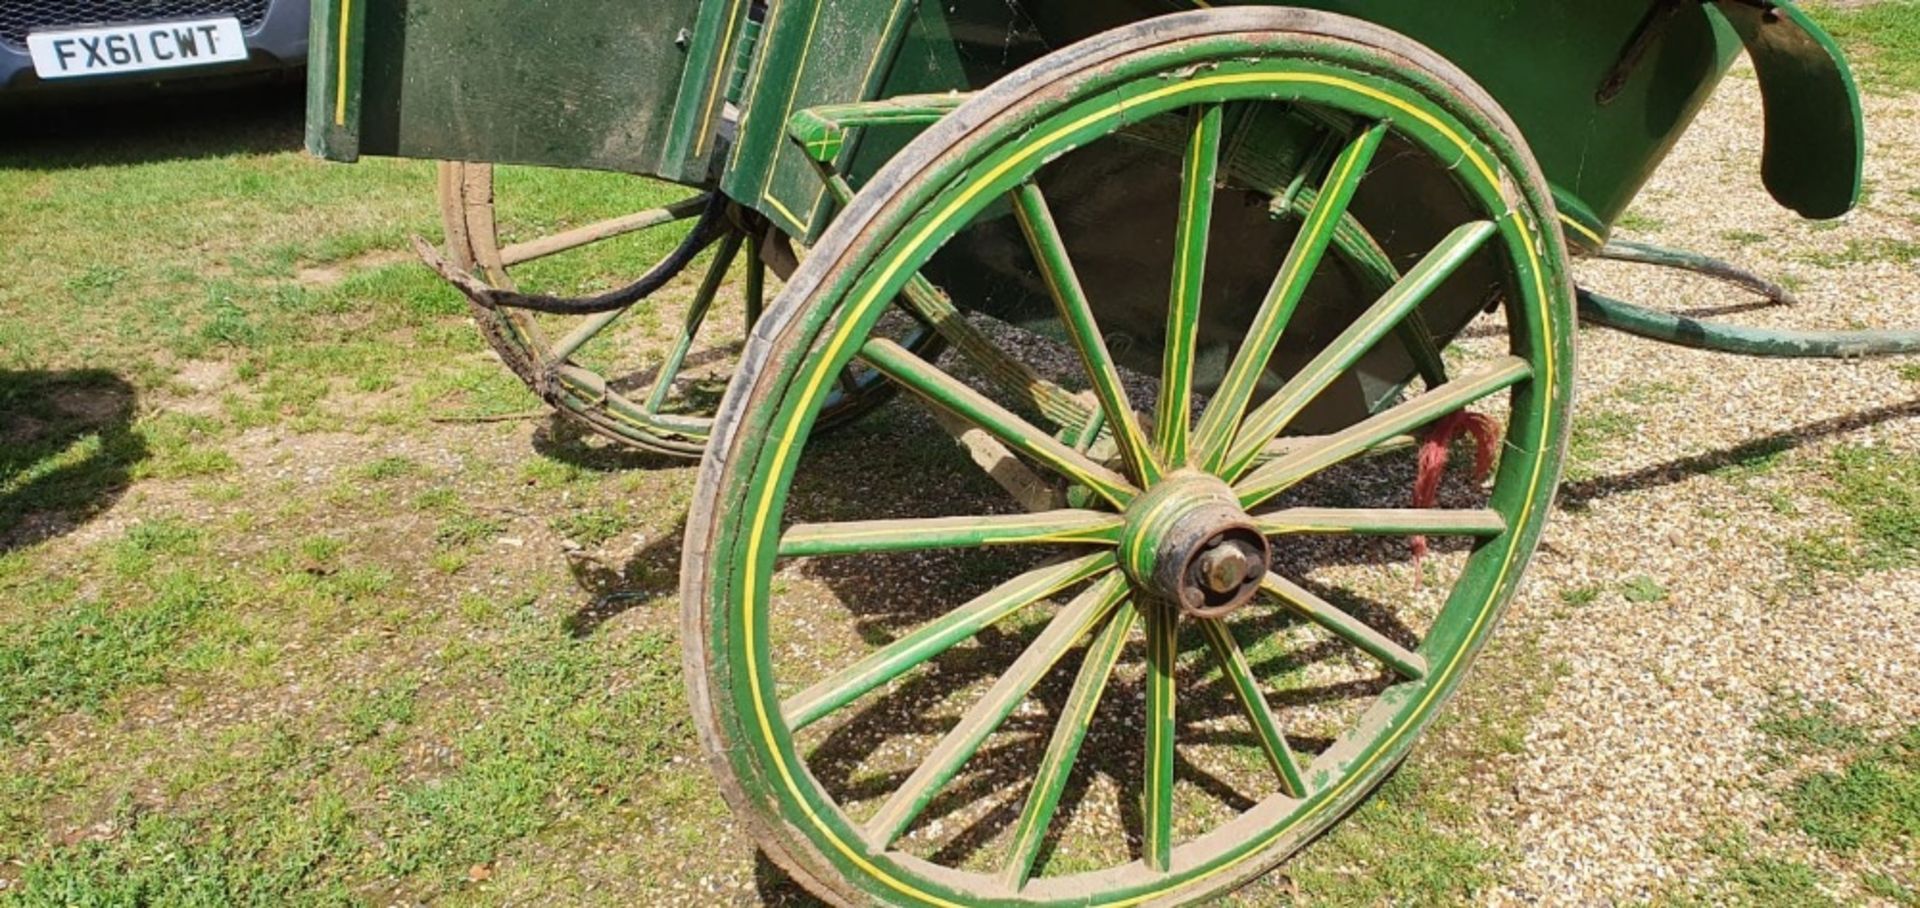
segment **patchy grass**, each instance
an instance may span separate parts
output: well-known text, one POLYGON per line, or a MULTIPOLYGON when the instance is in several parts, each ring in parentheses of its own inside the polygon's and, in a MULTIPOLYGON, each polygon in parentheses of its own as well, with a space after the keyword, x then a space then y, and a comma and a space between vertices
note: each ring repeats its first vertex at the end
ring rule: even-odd
POLYGON ((1831 852, 1850 855, 1873 850, 1906 852, 1920 845, 1920 724, 1894 736, 1855 744, 1843 769, 1818 772, 1800 779, 1782 798, 1798 828, 1820 847, 1831 852))
POLYGON ((1637 604, 1649 604, 1665 600, 1668 594, 1664 586, 1653 578, 1645 575, 1637 575, 1624 582, 1621 586, 1621 594, 1626 601, 1637 604))
POLYGON ((1638 210, 1629 210, 1622 216, 1617 225, 1618 228, 1638 234, 1650 234, 1660 232, 1668 226, 1667 222, 1657 217, 1638 210))
POLYGON ((1848 7, 1823 2, 1809 9, 1815 18, 1845 46, 1864 87, 1869 91, 1891 94, 1920 90, 1920 0, 1885 0, 1881 2, 1848 7))
POLYGON ((1884 237, 1867 240, 1849 240, 1843 248, 1837 251, 1807 251, 1799 254, 1801 260, 1825 269, 1839 269, 1862 264, 1877 263, 1910 264, 1920 260, 1920 243, 1884 237))
POLYGON ((1475 792, 1500 784, 1495 760, 1525 752, 1525 731, 1544 707, 1561 673, 1545 663, 1537 640, 1500 638, 1413 756, 1338 830, 1282 868, 1277 878, 1256 883, 1239 896, 1248 904, 1269 904, 1276 885, 1288 888, 1287 902, 1316 905, 1451 905, 1468 903, 1499 879, 1501 866, 1515 859, 1517 846, 1488 833, 1475 792))
POLYGON ((1598 465, 1607 457, 1613 445, 1634 438, 1641 429, 1641 422, 1629 413, 1617 410, 1596 409, 1576 414, 1569 441, 1567 476, 1573 482, 1596 476, 1598 465))
POLYGON ((1821 473, 1819 493, 1849 519, 1846 529, 1810 534, 1789 544, 1790 556, 1797 566, 1806 571, 1852 574, 1903 567, 1920 561, 1920 456, 1875 447, 1847 446, 1837 449, 1821 473))
POLYGON ((50 712, 98 711, 123 689, 160 680, 178 645, 208 613, 227 604, 233 595, 220 581, 203 579, 183 570, 130 584, 139 596, 119 608, 97 599, 86 599, 30 622, 19 622, 0 635, 0 743, 19 743, 33 717, 50 712))
POLYGON ((1713 878, 1686 898, 1720 904, 1833 904, 1857 901, 1844 894, 1858 890, 1898 904, 1913 904, 1916 882, 1910 857, 1920 845, 1920 723, 1879 732, 1842 719, 1834 705, 1785 693, 1774 700, 1755 728, 1763 735, 1765 763, 1778 769, 1760 783, 1777 805, 1775 815, 1764 830, 1722 832, 1702 844, 1718 866, 1713 878))
POLYGON ((1563 589, 1558 594, 1561 601, 1568 606, 1580 607, 1590 605, 1598 600, 1604 591, 1600 585, 1586 585, 1563 589))
POLYGON ((1703 845, 1703 850, 1716 861, 1716 871, 1704 884, 1673 901, 1680 905, 1785 906, 1837 906, 1841 903, 1831 895, 1832 880, 1807 863, 1759 853, 1746 831, 1733 829, 1710 838, 1703 845))

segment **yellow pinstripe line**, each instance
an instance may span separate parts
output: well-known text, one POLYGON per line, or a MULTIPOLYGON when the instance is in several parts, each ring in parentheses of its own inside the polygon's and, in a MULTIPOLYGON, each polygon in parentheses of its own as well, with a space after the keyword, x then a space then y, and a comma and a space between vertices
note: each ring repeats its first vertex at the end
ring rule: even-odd
MULTIPOLYGON (((1112 519, 1098 522, 1086 521, 1086 526, 1040 536, 1023 536, 999 539, 987 538, 983 544, 1003 544, 1027 541, 1089 541, 1106 536, 1123 525, 1123 520, 1117 515, 1112 515, 1112 519)), ((805 541, 811 543, 829 542, 899 535, 902 528, 894 527, 859 531, 827 532, 805 541)), ((1026 530, 1044 529, 1054 524, 1048 521, 1036 521, 1014 522, 1010 521, 1005 523, 985 523, 992 533, 1026 530)), ((968 518, 950 518, 957 522, 968 518)))
POLYGON ((718 109, 717 98, 722 85, 729 78, 731 69, 729 54, 740 12, 746 0, 736 0, 729 15, 712 85, 705 105, 705 109, 694 152, 696 156, 704 150, 711 136, 711 123, 718 109))
MULTIPOLYGON (((1178 283, 1175 293, 1174 309, 1177 323, 1184 326, 1189 305, 1199 305, 1199 299, 1188 299, 1188 286, 1192 270, 1192 239, 1188 237, 1188 242, 1182 244, 1178 283)), ((1191 406, 1190 393, 1185 398, 1167 401, 1176 412, 1167 414, 1169 427, 1162 432, 1163 440, 1171 440, 1172 422, 1176 419, 1190 432, 1191 406)), ((1187 385, 1190 392, 1193 358, 1197 353, 1197 326, 1181 367, 1187 376, 1187 385)), ((1185 229, 1194 230, 1193 222, 1200 202, 1200 193, 1189 190, 1185 229)), ((1190 143, 1197 147, 1201 135, 1206 131, 1207 114, 1203 112, 1195 124, 1190 143)), ((1187 177, 1189 184, 1196 182, 1201 168, 1200 155, 1194 154, 1187 177)), ((1190 451, 1182 451, 1181 462, 1190 460, 1190 451)), ((1210 225, 1199 225, 1202 236, 1206 236, 1210 225)), ((1192 288, 1196 297, 1201 293, 1201 288, 1192 288)), ((1172 451, 1164 451, 1162 455, 1172 458, 1172 451)), ((1204 190, 1210 195, 1214 188, 1210 185, 1204 190)), ((1219 151, 1216 143, 1213 153, 1217 158, 1219 151)), ((1174 468, 1180 464, 1170 463, 1174 468)))
POLYGON ((337 42, 337 69, 336 74, 335 125, 344 126, 346 122, 347 92, 347 66, 349 47, 351 0, 341 0, 337 42))
POLYGON ((778 198, 763 192, 763 198, 780 212, 797 225, 804 229, 805 223, 795 214, 784 205, 778 198))
MULTIPOLYGON (((822 0, 816 0, 799 60, 790 77, 792 81, 780 120, 776 127, 784 135, 787 120, 791 117, 806 68, 815 33, 822 13, 827 4, 822 0)), ((770 194, 771 183, 777 173, 781 155, 788 143, 783 140, 777 140, 766 170, 760 192, 762 199, 774 205, 794 223, 800 232, 804 233, 810 225, 809 221, 804 221, 790 211, 770 194)))
POLYGON ((1605 245, 1605 239, 1585 225, 1565 213, 1560 213, 1559 219, 1578 233, 1592 241, 1595 246, 1605 245))
MULTIPOLYGON (((1324 192, 1316 199, 1312 223, 1302 228, 1301 239, 1316 238, 1325 230, 1335 207, 1324 192)), ((1360 159, 1359 150, 1366 142, 1371 129, 1355 140, 1337 174, 1330 176, 1327 185, 1334 188, 1346 183, 1360 159)), ((1290 292, 1301 268, 1305 266, 1305 256, 1290 260, 1279 285, 1290 292)), ((1219 443, 1221 450, 1217 456, 1230 457, 1235 433, 1231 423, 1223 423, 1220 428, 1225 433, 1219 443)), ((1276 306, 1266 313, 1255 330, 1263 335, 1281 313, 1281 306, 1276 306)), ((1215 454, 1203 451, 1204 463, 1213 465, 1215 454)), ((1244 381, 1254 382, 1257 386, 1258 374, 1249 372, 1244 381)), ((1203 443, 1210 443, 1210 439, 1202 438, 1203 443)), ((1208 420, 1203 416, 1203 426, 1208 420)))
MULTIPOLYGON (((1128 97, 1066 125, 1028 145, 988 171, 974 178, 969 186, 911 237, 847 313, 864 313, 905 266, 952 217, 1002 177, 1067 136, 1102 119, 1166 98, 1218 85, 1268 83, 1320 84, 1349 91, 1395 108, 1431 128, 1459 148, 1468 161, 1497 192, 1502 185, 1493 169, 1465 139, 1437 118, 1395 96, 1348 79, 1315 73, 1239 73, 1197 78, 1128 97)), ((890 876, 842 839, 814 809, 785 761, 765 707, 765 690, 755 657, 745 660, 749 689, 760 732, 780 777, 798 807, 844 858, 896 892, 945 908, 964 907, 890 876)), ((1234 868, 1294 829, 1356 782, 1414 725, 1406 722, 1372 750, 1367 762, 1354 769, 1310 808, 1239 856, 1178 885, 1189 885, 1234 868)), ((756 565, 777 489, 769 482, 757 503, 747 541, 746 570, 742 579, 741 629, 747 640, 755 638, 756 565)), ((860 319, 846 317, 821 353, 798 401, 807 402, 817 397, 832 363, 840 357, 860 319)), ((1531 265, 1543 323, 1551 322, 1539 253, 1523 214, 1516 208, 1522 244, 1531 265)), ((1410 716, 1424 711, 1461 666, 1462 647, 1438 675, 1431 675, 1426 694, 1410 716)), ((794 449, 796 425, 790 421, 776 446, 766 476, 779 476, 794 449)), ((1537 496, 1547 457, 1537 459, 1515 526, 1524 526, 1537 496)), ((1550 337, 1542 346, 1546 368, 1537 377, 1549 406, 1552 400, 1555 354, 1550 337)), ((1492 585, 1489 604, 1507 580, 1520 534, 1514 532, 1508 555, 1492 585)), ((1486 623, 1492 609, 1482 608, 1463 640, 1472 641, 1486 623)), ((1122 906, 1139 904, 1168 890, 1162 888, 1111 904, 1122 906)), ((1537 443, 1543 450, 1548 439, 1545 421, 1537 443)))

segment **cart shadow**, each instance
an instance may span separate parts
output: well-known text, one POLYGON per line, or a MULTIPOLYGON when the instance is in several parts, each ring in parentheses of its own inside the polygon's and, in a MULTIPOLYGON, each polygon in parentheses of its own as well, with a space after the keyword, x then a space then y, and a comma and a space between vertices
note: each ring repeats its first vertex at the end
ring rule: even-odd
POLYGON ((755 848, 755 889, 762 905, 784 908, 828 908, 828 904, 810 893, 783 868, 762 850, 755 848))
POLYGON ((222 82, 205 86, 182 85, 124 90, 110 94, 61 92, 57 100, 12 99, 0 108, 0 134, 8 138, 0 147, 0 168, 33 171, 50 171, 179 160, 211 159, 233 155, 300 151, 303 146, 304 89, 297 79, 281 81, 222 82))
MULTIPOLYGON (((564 630, 575 639, 593 636, 606 622, 677 591, 682 543, 687 521, 683 512, 668 526, 647 526, 648 541, 637 550, 619 555, 611 562, 598 551, 576 547, 565 550, 567 566, 577 587, 585 594, 585 601, 562 621, 564 630)), ((595 434, 569 418, 553 412, 534 430, 531 445, 537 453, 552 460, 597 473, 612 474, 635 471, 692 470, 694 461, 635 449, 595 434)))
POLYGON ((1725 448, 1679 458, 1625 473, 1563 484, 1559 494, 1561 508, 1578 511, 1595 501, 1617 495, 1668 486, 1728 469, 1755 464, 1824 439, 1899 420, 1920 418, 1920 399, 1806 423, 1725 448))
POLYGON ((633 471, 661 471, 697 467, 697 460, 638 449, 604 437, 581 425, 571 418, 552 411, 535 430, 530 444, 535 452, 549 459, 596 473, 621 473, 633 471))
POLYGON ((144 438, 132 429, 138 412, 136 391, 113 372, 92 369, 68 371, 0 371, 0 555, 66 534, 104 513, 124 494, 131 482, 131 468, 149 456, 144 438))

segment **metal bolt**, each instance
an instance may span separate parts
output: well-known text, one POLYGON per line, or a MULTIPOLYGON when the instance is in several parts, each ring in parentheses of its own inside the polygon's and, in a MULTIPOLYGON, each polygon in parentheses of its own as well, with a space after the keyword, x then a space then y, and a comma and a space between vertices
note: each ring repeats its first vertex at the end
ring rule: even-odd
POLYGON ((1203 553, 1198 560, 1197 568, 1201 581, 1214 593, 1225 594, 1237 591, 1250 572, 1251 560, 1247 552, 1239 545, 1229 542, 1215 547, 1203 553))

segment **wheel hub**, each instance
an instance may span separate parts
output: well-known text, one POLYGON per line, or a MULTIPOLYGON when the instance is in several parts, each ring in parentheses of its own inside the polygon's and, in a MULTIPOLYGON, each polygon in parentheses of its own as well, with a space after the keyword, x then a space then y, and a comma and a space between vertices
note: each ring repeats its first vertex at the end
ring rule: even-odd
POLYGON ((1152 598, 1194 617, 1218 618, 1244 607, 1256 594, 1270 562, 1270 545, 1238 504, 1238 500, 1224 483, 1210 476, 1193 474, 1172 476, 1143 495, 1129 507, 1121 549, 1121 562, 1136 586, 1152 598))

